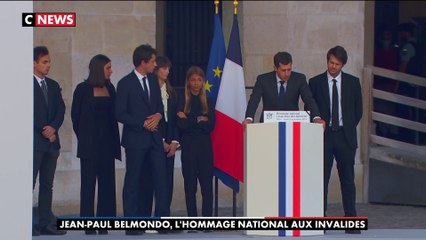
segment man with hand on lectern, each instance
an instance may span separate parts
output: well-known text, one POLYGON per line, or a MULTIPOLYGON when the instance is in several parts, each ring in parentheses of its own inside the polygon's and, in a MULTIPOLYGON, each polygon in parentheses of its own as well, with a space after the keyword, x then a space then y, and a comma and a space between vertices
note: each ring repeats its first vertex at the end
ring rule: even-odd
POLYGON ((310 113, 312 122, 322 124, 325 129, 325 122, 321 119, 319 110, 307 83, 305 75, 297 72, 292 72, 292 56, 287 52, 278 52, 274 57, 274 71, 268 73, 262 74, 258 76, 253 90, 248 103, 245 115, 246 117, 242 124, 245 125, 254 122, 254 116, 261 98, 263 102, 263 110, 260 118, 260 122, 263 122, 263 112, 268 110, 277 111, 281 110, 294 111, 299 110, 299 98, 300 96, 310 113))

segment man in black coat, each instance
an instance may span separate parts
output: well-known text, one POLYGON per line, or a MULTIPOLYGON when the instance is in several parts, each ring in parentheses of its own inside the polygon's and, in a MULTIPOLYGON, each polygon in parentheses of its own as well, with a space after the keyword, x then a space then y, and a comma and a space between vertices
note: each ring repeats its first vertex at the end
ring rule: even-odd
POLYGON ((295 111, 299 110, 299 97, 301 97, 306 107, 310 112, 311 120, 316 123, 324 124, 324 122, 321 118, 317 105, 314 100, 311 93, 304 74, 298 73, 292 71, 292 56, 287 52, 278 52, 274 57, 274 71, 267 73, 258 76, 247 106, 246 115, 246 119, 242 122, 245 124, 254 122, 254 116, 261 98, 263 102, 263 110, 260 118, 260 122, 263 122, 263 111, 276 111, 280 110, 295 111))
POLYGON ((33 77, 34 91, 34 131, 33 166, 33 188, 35 187, 36 179, 39 172, 39 196, 38 200, 39 222, 39 230, 35 225, 32 232, 34 236, 41 235, 62 235, 67 232, 58 230, 51 224, 52 192, 54 176, 56 169, 57 160, 59 156, 60 145, 58 131, 62 124, 64 119, 65 107, 61 94, 61 89, 57 82, 47 77, 46 76, 50 70, 51 62, 48 50, 45 46, 34 47, 34 73, 33 77))
MULTIPOLYGON (((309 83, 313 96, 317 103, 321 114, 326 123, 324 142, 324 209, 326 212, 327 204, 328 185, 334 158, 336 160, 342 195, 345 216, 357 216, 355 205, 356 200, 355 177, 354 171, 355 157, 357 146, 357 133, 356 128, 362 116, 362 101, 360 80, 356 77, 341 71, 347 60, 347 54, 345 49, 338 45, 327 52, 327 71, 310 79, 309 83)), ((346 230, 346 233, 360 233, 360 230, 346 230)))
MULTIPOLYGON (((126 158, 126 171, 123 190, 123 208, 125 217, 132 217, 143 216, 140 208, 141 180, 141 174, 145 160, 150 162, 154 184, 156 212, 156 216, 168 216, 170 211, 166 199, 166 172, 163 149, 162 134, 158 129, 158 125, 164 114, 160 90, 158 81, 156 75, 148 75, 153 72, 156 65, 156 50, 149 45, 141 45, 134 50, 133 56, 134 70, 119 81, 117 86, 116 105, 116 119, 124 125, 121 144, 125 148, 126 158)), ((126 231, 126 235, 139 235, 143 232, 136 231, 126 231)))

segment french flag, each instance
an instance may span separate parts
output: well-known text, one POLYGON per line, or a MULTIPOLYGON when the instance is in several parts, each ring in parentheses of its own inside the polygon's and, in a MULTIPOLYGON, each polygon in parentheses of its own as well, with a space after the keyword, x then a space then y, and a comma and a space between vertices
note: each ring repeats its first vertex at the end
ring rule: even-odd
POLYGON ((214 155, 214 166, 241 182, 244 180, 244 129, 241 123, 244 120, 246 107, 246 99, 244 77, 243 69, 237 16, 235 13, 229 42, 227 55, 225 60, 222 77, 218 93, 216 105, 216 124, 211 136, 214 155))

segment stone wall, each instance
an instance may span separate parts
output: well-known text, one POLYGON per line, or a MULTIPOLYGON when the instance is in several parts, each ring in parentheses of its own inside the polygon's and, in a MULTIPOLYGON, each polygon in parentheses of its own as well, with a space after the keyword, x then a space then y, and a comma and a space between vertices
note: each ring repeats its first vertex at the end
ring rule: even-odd
POLYGON ((341 45, 347 50, 349 58, 344 70, 357 76, 361 76, 361 71, 363 66, 364 32, 364 3, 356 1, 276 1, 266 2, 246 1, 243 8, 243 23, 242 32, 244 40, 243 44, 246 84, 253 86, 257 75, 260 73, 273 70, 273 55, 279 51, 289 51, 293 57, 293 70, 304 73, 309 78, 326 70, 326 54, 328 50, 336 45, 341 45))

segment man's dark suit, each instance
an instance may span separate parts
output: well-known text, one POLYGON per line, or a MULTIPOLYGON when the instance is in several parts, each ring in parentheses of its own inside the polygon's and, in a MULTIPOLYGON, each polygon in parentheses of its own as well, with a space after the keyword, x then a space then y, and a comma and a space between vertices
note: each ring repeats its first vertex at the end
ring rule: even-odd
POLYGON ((309 83, 313 96, 317 103, 322 117, 326 123, 325 137, 324 142, 324 173, 325 181, 324 179, 325 208, 326 210, 328 187, 334 157, 336 159, 339 176, 341 184, 341 189, 345 216, 356 216, 355 202, 356 194, 354 179, 354 170, 355 156, 357 145, 357 135, 356 128, 362 116, 362 103, 361 88, 359 79, 351 75, 342 72, 341 79, 341 99, 339 99, 341 104, 342 118, 343 125, 341 129, 337 131, 332 131, 330 126, 331 112, 330 94, 327 72, 311 78, 309 83))
POLYGON ((39 197, 38 201, 39 207, 39 226, 42 229, 48 225, 51 216, 52 194, 53 183, 57 160, 59 156, 60 143, 58 131, 62 124, 64 119, 65 105, 61 94, 61 90, 57 82, 49 78, 45 77, 48 93, 48 102, 46 103, 42 89, 35 77, 33 77, 34 99, 34 128, 33 132, 34 136, 33 163, 33 188, 34 188, 38 172, 40 172, 39 179, 39 197), (43 129, 47 124, 56 130, 55 132, 56 140, 52 143, 42 135, 43 129))
MULTIPOLYGON (((173 140, 180 141, 179 131, 176 125, 178 104, 178 100, 176 95, 168 97, 167 101, 167 122, 165 121, 165 117, 162 118, 159 125, 159 130, 162 134, 162 137, 167 144, 171 144, 173 140)), ((151 167, 149 164, 145 164, 146 168, 143 169, 144 172, 143 179, 144 184, 143 185, 141 200, 141 205, 143 216, 152 216, 153 194, 151 167)), ((167 203, 170 207, 172 200, 173 195, 174 175, 174 169, 175 155, 168 157, 166 152, 164 152, 165 157, 166 171, 167 195, 167 203)))
POLYGON ((316 116, 320 116, 318 108, 312 96, 304 74, 292 72, 288 80, 285 93, 285 101, 283 104, 279 104, 278 99, 278 89, 276 71, 266 73, 258 76, 247 106, 246 117, 251 117, 254 121, 254 116, 260 100, 262 97, 263 105, 263 110, 260 118, 260 122, 263 122, 263 112, 273 110, 292 110, 296 111, 299 110, 299 97, 301 96, 303 101, 310 113, 312 118, 316 116))
POLYGON ((163 108, 160 90, 157 77, 153 75, 148 76, 150 99, 144 97, 143 89, 137 75, 132 71, 118 82, 117 88, 116 105, 116 119, 124 125, 121 144, 125 148, 126 156, 126 172, 123 190, 123 202, 124 216, 141 216, 140 203, 141 176, 144 161, 149 161, 152 167, 152 174, 154 179, 155 199, 158 210, 157 214, 160 216, 165 216, 169 215, 169 209, 166 202, 165 161, 160 161, 164 159, 161 131, 150 132, 143 127, 144 122, 148 116, 157 113, 163 115, 163 108))

